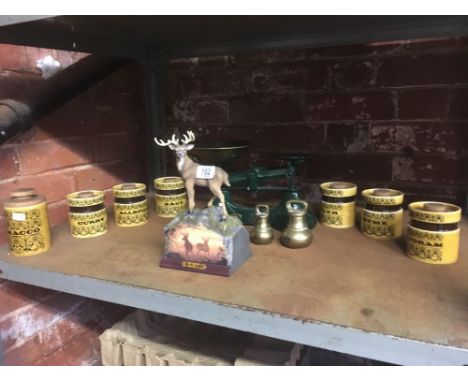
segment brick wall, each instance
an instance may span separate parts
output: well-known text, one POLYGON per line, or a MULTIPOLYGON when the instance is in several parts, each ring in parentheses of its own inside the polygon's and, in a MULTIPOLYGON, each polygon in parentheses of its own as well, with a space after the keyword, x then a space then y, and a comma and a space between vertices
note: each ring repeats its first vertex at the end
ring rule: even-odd
POLYGON ((309 200, 319 200, 318 183, 327 180, 347 180, 356 182, 361 189, 372 186, 398 188, 407 194, 407 200, 430 199, 446 201, 464 205, 468 178, 468 109, 466 105, 468 93, 468 39, 446 39, 442 40, 403 41, 338 47, 177 60, 171 66, 171 89, 168 109, 170 129, 183 131, 191 128, 200 136, 251 140, 250 164, 279 165, 273 159, 274 153, 284 151, 303 151, 312 155, 311 160, 300 168, 301 181, 309 200))
MULTIPOLYGON (((121 181, 144 181, 145 153, 144 132, 145 120, 141 73, 137 63, 124 67, 42 119, 35 122, 32 129, 0 146, 0 202, 8 197, 10 190, 20 187, 33 187, 49 201, 49 219, 52 226, 67 221, 67 207, 64 199, 66 194, 77 190, 90 189, 108 190, 121 181)), ((97 335, 127 312, 127 308, 12 282, 5 282, 0 279, 0 338, 4 343, 6 363, 23 365, 40 364, 93 364, 99 361, 99 349, 97 335)), ((0 45, 0 98, 13 98, 18 92, 27 91, 30 85, 42 80, 35 61, 49 54, 60 61, 63 68, 83 57, 83 54, 7 45, 0 45)), ((7 242, 4 217, 0 215, 0 243, 7 242)))

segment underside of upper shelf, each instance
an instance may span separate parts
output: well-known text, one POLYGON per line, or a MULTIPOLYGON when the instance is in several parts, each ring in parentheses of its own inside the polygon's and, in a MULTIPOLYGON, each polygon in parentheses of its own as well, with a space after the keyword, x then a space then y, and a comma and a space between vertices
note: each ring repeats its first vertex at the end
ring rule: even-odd
POLYGON ((443 37, 455 37, 468 34, 468 16, 463 16, 57 16, 13 24, 0 22, 0 43, 6 43, 86 52, 103 53, 131 57, 141 56, 142 52, 152 51, 158 54, 174 57, 188 57, 212 55, 258 50, 288 49, 323 46, 352 44, 407 39, 443 37))

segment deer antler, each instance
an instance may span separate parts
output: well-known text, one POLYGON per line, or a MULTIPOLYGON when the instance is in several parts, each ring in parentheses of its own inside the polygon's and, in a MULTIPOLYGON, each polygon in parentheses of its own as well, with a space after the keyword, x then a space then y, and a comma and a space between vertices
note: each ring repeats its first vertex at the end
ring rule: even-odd
POLYGON ((166 142, 162 141, 163 140, 159 141, 156 137, 154 139, 156 143, 160 146, 169 146, 170 144, 179 145, 179 141, 175 136, 175 134, 173 134, 171 138, 171 139, 166 142))
POLYGON ((191 131, 187 131, 187 133, 183 135, 182 139, 182 143, 183 145, 187 145, 188 143, 196 141, 195 140, 195 136, 193 132, 191 131))

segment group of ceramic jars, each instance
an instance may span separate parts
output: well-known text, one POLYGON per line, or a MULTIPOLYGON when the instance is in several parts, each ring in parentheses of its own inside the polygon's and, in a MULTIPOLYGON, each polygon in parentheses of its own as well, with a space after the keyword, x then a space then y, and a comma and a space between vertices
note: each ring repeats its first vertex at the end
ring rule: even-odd
MULTIPOLYGON (((67 195, 67 199, 69 207, 69 221, 72 236, 79 238, 89 238, 104 235, 107 231, 107 213, 104 201, 104 192, 99 190, 88 190, 71 193, 67 195)), ((148 220, 148 214, 146 192, 146 185, 139 183, 126 183, 113 186, 114 204, 113 202, 115 223, 121 227, 133 227, 145 224, 148 220)))
MULTIPOLYGON (((449 264, 457 261, 459 246, 459 223, 461 219, 461 211, 460 207, 450 204, 438 202, 414 202, 409 205, 409 219, 407 233, 407 255, 414 259, 433 264, 449 264)), ((362 191, 363 204, 360 216, 360 230, 365 235, 377 239, 399 239, 403 233, 403 204, 404 194, 397 190, 376 188, 362 191)), ((349 228, 355 226, 355 199, 357 188, 356 184, 345 182, 326 182, 320 186, 322 195, 320 217, 320 221, 323 225, 334 228, 349 228)))
MULTIPOLYGON (((306 218, 308 207, 308 203, 302 200, 296 199, 286 201, 286 208, 288 212, 289 218, 288 224, 281 234, 280 241, 283 245, 289 248, 300 248, 307 247, 312 241, 312 233, 308 226, 306 218)), ((256 206, 256 222, 250 234, 251 241, 255 244, 268 244, 272 242, 274 238, 274 232, 268 222, 269 214, 269 206, 261 204, 256 206)))

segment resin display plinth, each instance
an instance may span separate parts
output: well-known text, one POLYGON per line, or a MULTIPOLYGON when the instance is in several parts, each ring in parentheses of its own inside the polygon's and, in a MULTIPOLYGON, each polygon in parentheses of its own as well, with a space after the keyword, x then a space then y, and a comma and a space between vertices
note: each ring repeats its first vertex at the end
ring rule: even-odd
POLYGON ((164 255, 160 263, 161 267, 225 276, 231 276, 252 254, 250 248, 249 234, 237 217, 229 216, 222 222, 222 210, 218 206, 204 209, 195 209, 190 215, 187 211, 179 215, 164 227, 165 235, 165 244, 164 255))

